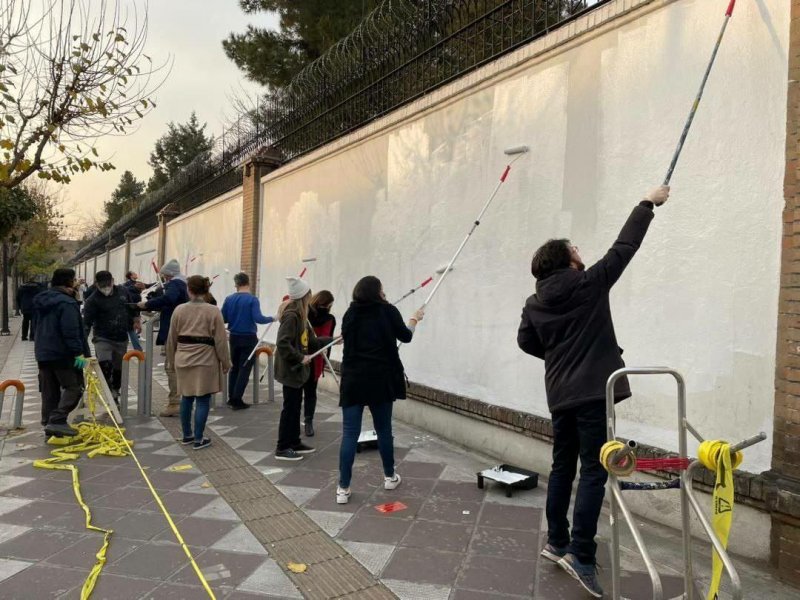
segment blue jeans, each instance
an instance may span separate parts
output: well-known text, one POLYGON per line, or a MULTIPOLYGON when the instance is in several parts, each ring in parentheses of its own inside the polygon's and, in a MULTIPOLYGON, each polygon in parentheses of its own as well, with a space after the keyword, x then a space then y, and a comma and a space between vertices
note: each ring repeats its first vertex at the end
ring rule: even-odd
POLYGON ((254 364, 254 360, 246 360, 258 343, 258 338, 255 334, 251 335, 245 335, 231 334, 229 338, 229 343, 231 359, 231 368, 228 375, 228 400, 229 404, 239 404, 243 402, 243 397, 248 384, 251 372, 254 364))
POLYGON ((133 348, 138 351, 142 351, 143 349, 140 342, 139 335, 133 329, 128 332, 130 342, 133 348))
MULTIPOLYGON (((343 434, 340 449, 340 487, 349 489, 352 476, 352 469, 357 449, 358 438, 360 437, 364 405, 354 405, 342 407, 343 423, 343 434)), ((385 402, 377 402, 369 405, 378 439, 378 448, 382 460, 385 477, 393 477, 395 473, 392 428, 392 418, 393 402, 387 401, 385 402)))
POLYGON ((604 497, 607 474, 599 459, 601 446, 606 442, 606 409, 604 400, 600 400, 553 413, 552 420, 554 441, 553 450, 553 461, 547 491, 546 513, 548 522, 548 543, 558 547, 566 547, 584 564, 595 564, 597 525, 604 497), (569 529, 568 512, 573 483, 576 476, 578 457, 581 463, 579 482, 574 506, 571 536, 569 529))
POLYGON ((193 437, 197 443, 203 441, 203 434, 206 424, 210 408, 211 394, 199 396, 182 396, 180 406, 180 416, 184 439, 193 437), (196 405, 194 421, 194 436, 192 432, 192 425, 191 421, 193 404, 196 400, 196 405))

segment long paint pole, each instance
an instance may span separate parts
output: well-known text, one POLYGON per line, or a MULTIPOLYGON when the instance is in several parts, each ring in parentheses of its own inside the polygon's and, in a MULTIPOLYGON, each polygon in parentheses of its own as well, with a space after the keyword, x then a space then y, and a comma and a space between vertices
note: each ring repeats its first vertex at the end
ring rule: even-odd
POLYGON ((702 98, 704 90, 712 69, 726 29, 735 7, 736 0, 730 0, 723 23, 698 92, 691 109, 669 167, 664 181, 664 185, 669 185, 675 168, 702 98))

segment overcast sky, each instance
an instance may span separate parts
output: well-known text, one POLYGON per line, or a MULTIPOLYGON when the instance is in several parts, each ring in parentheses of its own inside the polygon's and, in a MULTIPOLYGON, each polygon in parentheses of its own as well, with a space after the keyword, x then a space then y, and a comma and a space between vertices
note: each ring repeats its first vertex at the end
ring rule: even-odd
MULTIPOLYGON (((109 198, 124 171, 131 170, 138 179, 148 179, 152 172, 146 162, 155 142, 165 131, 168 121, 184 122, 195 109, 200 121, 208 124, 206 131, 217 137, 221 132, 225 116, 233 113, 229 103, 230 96, 242 90, 252 94, 260 87, 247 81, 234 63, 225 56, 221 43, 231 31, 244 31, 248 23, 277 28, 277 18, 265 13, 246 15, 242 11, 237 0, 150 0, 149 5, 149 31, 146 52, 157 65, 172 56, 173 66, 168 79, 154 96, 158 107, 142 120, 136 132, 124 137, 108 137, 98 141, 97 147, 101 157, 109 159, 118 169, 108 172, 90 171, 76 176, 64 189, 67 237, 75 232, 77 223, 91 215, 99 216, 103 209, 103 202, 109 198)), ((124 4, 134 0, 122 0, 124 4)))

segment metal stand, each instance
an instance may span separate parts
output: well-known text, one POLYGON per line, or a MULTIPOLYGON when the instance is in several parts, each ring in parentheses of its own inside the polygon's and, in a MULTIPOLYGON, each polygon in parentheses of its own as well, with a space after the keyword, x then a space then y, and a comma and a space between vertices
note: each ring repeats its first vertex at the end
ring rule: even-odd
POLYGON ((269 344, 258 347, 253 355, 254 362, 253 369, 252 382, 253 404, 259 404, 260 400, 260 389, 259 385, 261 377, 260 358, 261 354, 267 354, 268 395, 268 402, 275 402, 274 373, 274 346, 269 344))
POLYGON ((2 414, 3 406, 5 398, 5 391, 10 387, 14 387, 16 391, 14 399, 14 415, 12 424, 14 429, 18 429, 22 426, 23 408, 25 389, 24 384, 18 380, 5 380, 0 385, 0 414, 2 414))
POLYGON ((123 357, 123 364, 121 385, 120 398, 120 411, 123 416, 128 416, 129 395, 130 361, 133 357, 137 359, 138 371, 138 386, 137 384, 138 393, 137 414, 141 414, 142 400, 144 387, 145 371, 145 355, 142 351, 132 350, 126 353, 123 357))
MULTIPOLYGON (((91 371, 98 380, 100 388, 100 392, 104 398, 109 412, 119 424, 123 424, 123 418, 119 410, 103 373, 96 358, 89 358, 85 371, 91 371)), ((74 413, 74 422, 86 421, 91 415, 89 408, 85 402, 85 393, 86 389, 84 386, 84 395, 81 399, 80 404, 74 413)), ((100 408, 105 410, 105 406, 100 405, 100 408)))
MULTIPOLYGON (((680 481, 683 556, 684 560, 684 599, 694 600, 695 595, 691 547, 691 509, 695 512, 731 579, 734 600, 740 600, 742 596, 740 579, 730 559, 693 494, 692 477, 694 471, 702 465, 696 458, 690 463, 689 467, 681 472, 680 481)), ((629 509, 625 503, 619 478, 610 472, 608 479, 611 492, 610 503, 611 511, 610 522, 611 528, 612 600, 621 599, 620 576, 620 552, 619 513, 621 513, 629 528, 651 579, 653 600, 663 600, 663 590, 659 574, 629 509)), ((701 442, 705 441, 689 423, 686 418, 686 400, 685 383, 680 373, 667 367, 621 368, 610 376, 606 385, 607 434, 608 441, 615 440, 615 419, 614 386, 619 378, 629 375, 671 375, 677 383, 678 405, 678 453, 680 458, 687 458, 687 431, 701 442)), ((763 432, 731 447, 732 454, 767 438, 763 432)), ((636 447, 633 443, 624 454, 629 454, 636 447)), ((614 460, 619 461, 624 456, 616 456, 614 460)))
POLYGON ((152 416, 152 386, 155 336, 154 329, 155 324, 159 321, 159 315, 154 315, 144 323, 145 339, 144 385, 140 385, 137 414, 141 416, 152 416))

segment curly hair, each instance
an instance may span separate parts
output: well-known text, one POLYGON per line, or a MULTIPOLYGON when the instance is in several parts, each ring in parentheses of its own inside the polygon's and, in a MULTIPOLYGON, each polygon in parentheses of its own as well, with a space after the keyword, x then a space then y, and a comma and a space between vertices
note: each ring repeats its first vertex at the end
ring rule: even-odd
POLYGON ((570 241, 567 239, 551 239, 536 250, 531 263, 531 274, 538 280, 544 279, 550 275, 556 270, 568 268, 571 263, 570 241))

